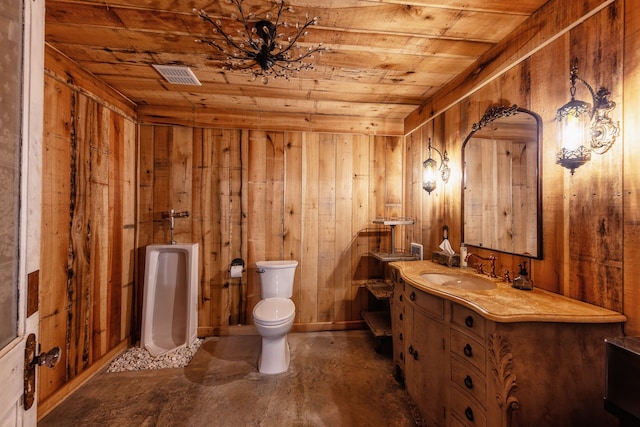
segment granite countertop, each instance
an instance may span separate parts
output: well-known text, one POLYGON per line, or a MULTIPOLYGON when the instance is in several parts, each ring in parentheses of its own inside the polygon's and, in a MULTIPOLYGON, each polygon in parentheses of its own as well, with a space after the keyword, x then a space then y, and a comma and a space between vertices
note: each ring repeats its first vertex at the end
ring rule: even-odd
POLYGON ((535 287, 535 282, 533 290, 521 290, 512 288, 510 283, 506 283, 499 278, 491 279, 487 276, 477 274, 473 268, 459 268, 443 266, 429 261, 398 261, 389 264, 398 269, 405 282, 419 289, 434 295, 457 303, 473 310, 489 320, 497 322, 554 322, 577 323, 611 323, 624 322, 628 319, 620 313, 547 291, 535 287), (420 276, 426 273, 457 274, 469 275, 476 278, 481 277, 494 282, 498 287, 490 290, 467 290, 439 285, 428 281, 420 276))

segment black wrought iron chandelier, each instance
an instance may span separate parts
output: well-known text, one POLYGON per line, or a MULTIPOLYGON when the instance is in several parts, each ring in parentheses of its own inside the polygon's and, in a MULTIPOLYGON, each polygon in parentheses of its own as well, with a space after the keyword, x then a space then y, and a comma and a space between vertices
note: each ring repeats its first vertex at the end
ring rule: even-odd
POLYGON ((321 54, 325 49, 321 43, 310 47, 302 47, 298 43, 302 37, 308 34, 307 28, 318 23, 318 17, 310 18, 307 12, 305 24, 287 22, 283 16, 283 11, 294 12, 291 7, 284 8, 285 0, 276 1, 278 11, 275 21, 271 21, 271 15, 267 13, 265 19, 260 19, 256 21, 253 12, 246 14, 242 6, 243 0, 227 0, 238 8, 238 15, 232 13, 231 20, 241 23, 242 28, 237 30, 237 35, 231 35, 223 30, 221 20, 211 17, 203 10, 194 10, 202 19, 213 26, 213 32, 223 39, 205 38, 196 41, 211 45, 227 57, 223 60, 225 70, 239 70, 251 74, 256 80, 259 76, 264 84, 268 83, 269 77, 289 79, 293 73, 314 68, 314 63, 306 61, 313 59, 315 53, 321 54))

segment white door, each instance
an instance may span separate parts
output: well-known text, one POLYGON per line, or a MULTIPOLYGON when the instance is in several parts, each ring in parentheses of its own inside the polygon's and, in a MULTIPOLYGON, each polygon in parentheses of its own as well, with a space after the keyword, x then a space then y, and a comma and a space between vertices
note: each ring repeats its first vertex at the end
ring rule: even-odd
POLYGON ((38 332, 37 293, 30 296, 36 300, 28 304, 28 289, 37 287, 27 285, 28 275, 36 285, 40 262, 40 216, 44 65, 44 0, 3 0, 0 4, 0 142, 0 379, 0 427, 19 426, 35 426, 37 421, 36 402, 27 410, 24 404, 24 372, 25 346, 27 335, 38 332))

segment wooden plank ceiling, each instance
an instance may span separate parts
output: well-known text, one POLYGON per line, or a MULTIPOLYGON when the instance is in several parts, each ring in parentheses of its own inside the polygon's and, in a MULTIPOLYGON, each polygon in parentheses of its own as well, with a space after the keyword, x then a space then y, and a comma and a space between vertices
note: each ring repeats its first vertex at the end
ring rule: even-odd
MULTIPOLYGON (((212 47, 194 41, 206 37, 215 38, 209 26, 193 11, 203 9, 226 29, 234 26, 231 17, 236 8, 227 1, 123 0, 86 1, 46 0, 46 42, 137 104, 141 121, 279 130, 347 131, 384 134, 403 134, 403 119, 542 6, 547 0, 290 0, 285 3, 293 9, 284 15, 288 22, 304 22, 306 13, 318 17, 318 25, 311 27, 301 44, 309 46, 322 42, 328 50, 314 57, 315 69, 302 71, 290 79, 270 79, 267 85, 242 72, 223 70, 222 55, 212 47), (163 79, 151 64, 189 66, 201 82, 201 86, 175 85, 163 79)), ((243 9, 261 19, 269 12, 274 15, 278 12, 274 0, 244 0, 243 9)))

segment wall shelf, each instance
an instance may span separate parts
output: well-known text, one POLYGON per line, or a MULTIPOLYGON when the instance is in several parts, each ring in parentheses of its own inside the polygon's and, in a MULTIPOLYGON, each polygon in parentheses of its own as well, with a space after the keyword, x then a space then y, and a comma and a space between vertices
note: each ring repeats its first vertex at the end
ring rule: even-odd
POLYGON ((375 338, 379 338, 390 337, 392 336, 391 324, 391 320, 388 311, 366 311, 361 314, 363 318, 369 327, 375 338))
MULTIPOLYGON (((362 316, 372 333, 379 340, 375 350, 381 353, 385 342, 392 336, 390 310, 389 302, 393 294, 393 283, 383 279, 370 279, 366 284, 366 288, 371 296, 370 302, 375 308, 370 311, 366 311, 362 312, 362 316)), ((395 227, 399 225, 413 225, 415 221, 411 218, 397 217, 390 218, 377 218, 373 220, 374 224, 384 225, 389 227, 391 232, 390 241, 390 252, 384 252, 380 251, 370 252, 369 255, 385 265, 385 277, 387 269, 387 263, 397 261, 410 261, 419 259, 416 254, 400 249, 395 249, 395 227)))

